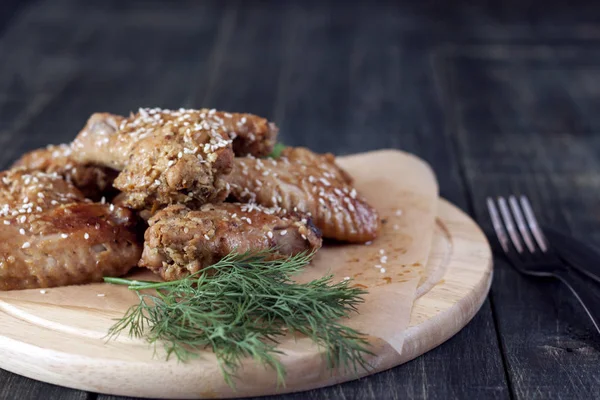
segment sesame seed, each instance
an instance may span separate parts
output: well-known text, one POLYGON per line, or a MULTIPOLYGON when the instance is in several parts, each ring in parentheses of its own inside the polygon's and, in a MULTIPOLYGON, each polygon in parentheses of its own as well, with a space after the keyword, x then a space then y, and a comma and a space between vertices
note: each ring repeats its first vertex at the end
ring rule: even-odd
POLYGON ((90 237, 91 236, 87 233, 86 234, 85 232, 84 237, 87 241, 90 237))
POLYGON ((22 227, 20 230, 19 228, 19 232, 21 235, 25 235, 25 231, 22 227))
POLYGON ((355 198, 356 198, 357 193, 355 189, 353 188, 350 193, 350 197, 354 199, 355 198))
POLYGON ((184 153, 180 152, 178 154, 178 158, 182 158, 183 154, 184 153))
POLYGON ((114 211, 114 205, 112 204, 110 204, 109 209, 110 211, 114 211))
POLYGON ((397 216, 401 216, 402 214, 402 210, 399 209, 395 211, 395 215, 397 216))
POLYGON ((387 256, 383 256, 380 258, 380 262, 383 264, 387 263, 387 256))
POLYGON ((97 294, 97 297, 105 297, 105 294, 97 294))
POLYGON ((386 269, 385 268, 381 268, 380 271, 381 273, 385 273, 386 271, 386 269))
POLYGON ((6 225, 10 225, 12 223, 8 220, 5 220, 2 222, 6 225))
POLYGON ((20 223, 25 223, 27 219, 28 218, 24 215, 20 217, 19 220, 20 223))
POLYGON ((350 280, 350 278, 351 277, 347 276, 342 279, 345 281, 350 280))
POLYGON ((100 203, 103 204, 107 203, 106 202, 106 200, 105 196, 102 196, 100 203))
POLYGON ((287 230, 282 230, 280 233, 281 236, 285 236, 287 234, 287 230))
POLYGON ((374 265, 375 268, 380 269, 383 267, 380 265, 374 265))
POLYGON ((204 234, 204 238, 207 240, 210 240, 210 237, 206 234, 204 234))
POLYGON ((37 194, 37 198, 38 197, 42 199, 45 197, 43 193, 42 192, 38 192, 37 194))
POLYGON ((269 238, 273 238, 273 234, 270 230, 268 233, 267 231, 267 235, 269 238))
POLYGON ((372 241, 368 241, 364 243, 364 245, 368 246, 372 244, 372 241))
POLYGON ((168 167, 171 167, 175 162, 173 160, 169 160, 167 164, 168 167))
POLYGON ((46 294, 48 292, 45 290, 40 290, 41 295, 42 294, 46 294))
POLYGON ((62 235, 61 233, 61 238, 65 239, 68 238, 68 235, 64 233, 62 235))
POLYGON ((385 250, 384 249, 380 249, 379 252, 379 254, 383 255, 384 253, 385 255, 385 250))
POLYGON ((26 249, 30 247, 32 245, 28 242, 25 242, 22 246, 23 249, 26 249))

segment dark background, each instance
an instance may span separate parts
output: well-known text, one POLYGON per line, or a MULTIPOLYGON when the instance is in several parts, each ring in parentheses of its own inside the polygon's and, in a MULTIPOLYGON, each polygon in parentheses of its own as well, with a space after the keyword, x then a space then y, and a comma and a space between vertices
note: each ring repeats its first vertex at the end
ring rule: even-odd
MULTIPOLYGON (((381 148, 399 148, 416 154, 429 162, 437 173, 442 195, 472 215, 488 231, 484 200, 487 195, 527 194, 543 221, 599 245, 600 241, 600 41, 600 7, 598 2, 514 1, 377 2, 277 1, 46 1, 26 2, 4 0, 0 6, 0 146, 4 168, 26 150, 72 139, 93 111, 107 111, 124 114, 141 106, 206 107, 255 113, 272 119, 281 127, 281 140, 287 144, 308 146, 317 151, 345 154, 381 148)), ((449 342, 403 366, 354 382, 301 394, 278 397, 288 399, 404 399, 496 398, 501 399, 600 398, 600 338, 568 293, 554 283, 530 280, 519 275, 498 257, 490 296, 475 319, 449 342)), ((110 399, 104 396, 43 384, 0 370, 0 399, 110 399)))

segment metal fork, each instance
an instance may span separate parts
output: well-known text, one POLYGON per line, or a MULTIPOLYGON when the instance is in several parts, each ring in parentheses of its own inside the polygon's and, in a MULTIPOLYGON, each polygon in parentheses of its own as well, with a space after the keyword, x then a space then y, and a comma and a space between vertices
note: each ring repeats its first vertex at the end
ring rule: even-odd
POLYGON ((497 197, 497 206, 492 198, 487 198, 487 206, 497 238, 505 254, 513 266, 520 272, 524 274, 539 277, 551 277, 557 279, 567 286, 583 307, 595 326, 596 330, 600 333, 600 299, 593 292, 600 292, 600 285, 594 291, 590 286, 590 281, 565 263, 551 247, 536 219, 529 201, 525 196, 521 196, 518 201, 515 196, 509 196, 508 203, 504 197, 497 197))

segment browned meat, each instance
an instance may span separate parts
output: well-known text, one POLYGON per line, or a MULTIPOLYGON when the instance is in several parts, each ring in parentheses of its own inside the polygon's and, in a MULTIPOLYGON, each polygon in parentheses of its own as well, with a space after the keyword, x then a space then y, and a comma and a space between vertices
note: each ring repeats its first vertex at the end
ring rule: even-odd
POLYGON ((107 113, 95 113, 88 120, 84 127, 77 136, 71 145, 74 151, 73 155, 79 163, 105 166, 120 171, 125 167, 131 148, 136 142, 140 135, 134 138, 132 134, 125 133, 119 135, 119 127, 124 128, 127 122, 124 117, 107 113))
POLYGON ((253 202, 268 207, 280 207, 284 209, 305 212, 312 216, 316 226, 322 230, 324 237, 351 242, 364 242, 372 240, 377 237, 380 227, 378 214, 356 191, 351 185, 351 177, 335 164, 335 158, 332 154, 318 155, 305 148, 285 148, 280 159, 235 158, 234 163, 234 170, 228 178, 231 188, 231 196, 238 202, 253 202))
POLYGON ((171 206, 159 212, 149 221, 150 227, 145 234, 144 250, 139 265, 150 269, 167 281, 179 279, 214 263, 234 251, 238 252, 255 251, 273 248, 277 248, 282 257, 308 250, 315 250, 321 247, 320 234, 308 219, 298 215, 283 214, 281 210, 270 209, 255 205, 244 205, 232 203, 224 203, 216 205, 208 204, 194 212, 181 205, 171 206))
POLYGON ((233 151, 236 156, 244 156, 251 155, 257 157, 265 157, 271 153, 276 142, 278 131, 277 125, 263 118, 251 114, 239 113, 230 113, 204 109, 200 111, 205 114, 207 120, 224 130, 233 141, 233 151))
POLYGON ((116 117, 105 114, 96 114, 91 117, 83 131, 79 134, 72 145, 80 161, 97 163, 122 170, 114 183, 115 187, 123 192, 120 203, 134 209, 149 209, 154 210, 168 204, 183 203, 197 206, 205 203, 223 201, 228 192, 226 184, 222 177, 231 171, 233 155, 231 141, 225 132, 203 119, 200 111, 175 111, 155 109, 140 109, 139 113, 127 118, 116 117))
POLYGON ((45 148, 32 151, 25 154, 13 164, 13 167, 22 167, 31 171, 39 171, 47 173, 56 173, 75 186, 88 198, 99 201, 102 196, 112 197, 116 192, 112 186, 112 184, 117 175, 117 171, 109 168, 79 163, 74 159, 70 145, 62 144, 57 146, 51 145, 45 148))
POLYGON ((138 262, 141 252, 133 227, 135 222, 131 211, 113 205, 94 203, 85 199, 82 193, 55 173, 50 174, 18 168, 0 173, 0 275, 0 290, 6 290, 51 287, 100 281, 103 276, 118 276, 125 273, 138 262))

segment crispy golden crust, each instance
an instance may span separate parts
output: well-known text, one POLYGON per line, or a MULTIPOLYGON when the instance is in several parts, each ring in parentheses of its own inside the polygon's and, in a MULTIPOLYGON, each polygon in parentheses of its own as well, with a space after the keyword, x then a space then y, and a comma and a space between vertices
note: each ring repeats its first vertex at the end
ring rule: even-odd
POLYGON ((118 276, 125 273, 138 262, 142 250, 134 230, 135 220, 130 210, 106 204, 93 203, 85 199, 82 193, 55 173, 49 174, 18 169, 14 169, 0 173, 0 270, 0 290, 6 290, 51 287, 100 281, 103 276, 118 276))
POLYGON ((102 167, 86 164, 81 164, 75 160, 70 145, 62 144, 57 146, 52 145, 26 153, 13 164, 13 168, 21 167, 31 171, 39 171, 47 173, 56 173, 75 186, 88 198, 99 201, 101 197, 112 197, 116 192, 112 186, 112 184, 117 175, 117 171, 106 167, 102 167))
POLYGON ((380 221, 377 213, 356 191, 351 185, 351 178, 345 171, 336 165, 334 156, 330 154, 318 155, 305 148, 287 148, 279 159, 235 158, 233 173, 228 178, 231 189, 231 198, 241 202, 254 202, 267 207, 280 207, 284 209, 309 213, 312 217, 315 225, 321 229, 324 237, 351 242, 366 242, 376 238, 380 229, 380 221))
POLYGON ((269 209, 255 205, 245 205, 229 203, 223 203, 216 205, 209 204, 196 211, 192 211, 181 205, 171 206, 157 213, 149 222, 150 226, 145 235, 144 251, 139 265, 150 269, 167 281, 179 279, 214 263, 234 251, 238 252, 255 251, 276 248, 282 257, 308 250, 315 250, 321 247, 320 234, 307 218, 301 215, 286 214, 277 209, 269 209))

